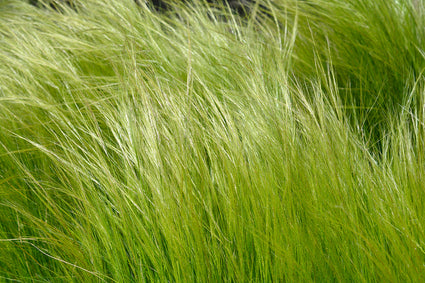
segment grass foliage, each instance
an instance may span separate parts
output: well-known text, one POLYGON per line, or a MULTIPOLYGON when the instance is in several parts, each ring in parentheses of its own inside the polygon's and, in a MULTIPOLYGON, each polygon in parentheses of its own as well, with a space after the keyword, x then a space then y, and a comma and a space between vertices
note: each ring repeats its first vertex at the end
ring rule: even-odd
POLYGON ((87 0, 78 2, 75 9, 64 6, 58 11, 33 7, 24 1, 2 0, 0 8, 0 282, 103 282, 421 282, 425 280, 425 144, 425 78, 425 8, 421 1, 397 0, 272 0, 254 4, 247 18, 234 15, 226 6, 179 5, 162 15, 132 1, 87 0))

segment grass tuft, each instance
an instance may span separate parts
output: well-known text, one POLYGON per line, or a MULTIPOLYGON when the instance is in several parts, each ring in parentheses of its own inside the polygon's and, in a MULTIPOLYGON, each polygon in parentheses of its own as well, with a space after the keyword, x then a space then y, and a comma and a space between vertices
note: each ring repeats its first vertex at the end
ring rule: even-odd
POLYGON ((135 5, 132 0, 120 1, 95 0, 77 1, 72 8, 62 4, 60 9, 34 7, 24 1, 8 0, 0 4, 0 282, 18 281, 95 282, 423 282, 425 272, 424 155, 425 151, 424 8, 420 1, 288 0, 254 2, 247 16, 234 15, 229 6, 212 5, 199 1, 185 6, 174 2, 166 13, 155 12, 145 5, 135 5))

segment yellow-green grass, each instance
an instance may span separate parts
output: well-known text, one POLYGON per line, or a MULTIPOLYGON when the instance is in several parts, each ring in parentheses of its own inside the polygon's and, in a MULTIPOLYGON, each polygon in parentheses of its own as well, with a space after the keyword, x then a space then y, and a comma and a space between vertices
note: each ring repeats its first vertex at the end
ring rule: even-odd
POLYGON ((32 7, 24 1, 5 0, 0 3, 0 282, 369 282, 421 282, 425 280, 425 165, 424 161, 425 63, 425 11, 421 2, 404 0, 297 0, 262 1, 253 6, 248 17, 240 18, 224 6, 212 7, 201 1, 185 6, 177 4, 164 15, 136 5, 131 1, 88 0, 77 2, 75 10, 63 6, 60 12, 32 7))

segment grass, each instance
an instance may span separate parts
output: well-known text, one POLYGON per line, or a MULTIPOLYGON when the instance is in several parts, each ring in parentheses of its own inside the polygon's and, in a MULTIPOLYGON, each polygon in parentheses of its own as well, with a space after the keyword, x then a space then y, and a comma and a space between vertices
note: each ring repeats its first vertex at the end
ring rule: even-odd
POLYGON ((88 0, 77 3, 75 10, 63 6, 60 12, 32 7, 24 1, 3 0, 0 7, 0 282, 313 282, 422 282, 425 278, 425 159, 425 80, 423 75, 425 66, 425 8, 420 1, 296 0, 263 1, 253 6, 249 18, 238 17, 224 6, 208 7, 199 2, 195 5, 178 5, 164 15, 136 5, 131 1, 88 0))

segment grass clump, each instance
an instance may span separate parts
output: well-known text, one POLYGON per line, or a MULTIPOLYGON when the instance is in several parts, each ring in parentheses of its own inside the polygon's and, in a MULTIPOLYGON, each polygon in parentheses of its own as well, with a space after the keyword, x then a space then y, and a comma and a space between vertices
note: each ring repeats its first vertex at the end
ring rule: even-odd
POLYGON ((424 182, 424 62, 423 35, 424 7, 417 1, 294 1, 288 0, 259 2, 251 7, 249 17, 239 17, 223 6, 212 7, 199 2, 185 6, 177 5, 165 15, 127 1, 88 0, 77 3, 73 9, 63 6, 60 11, 36 8, 22 1, 8 0, 0 5, 0 281, 151 282, 388 282, 422 282, 424 272, 424 182))

